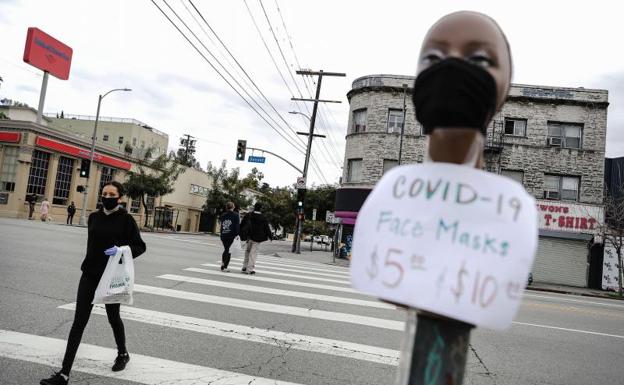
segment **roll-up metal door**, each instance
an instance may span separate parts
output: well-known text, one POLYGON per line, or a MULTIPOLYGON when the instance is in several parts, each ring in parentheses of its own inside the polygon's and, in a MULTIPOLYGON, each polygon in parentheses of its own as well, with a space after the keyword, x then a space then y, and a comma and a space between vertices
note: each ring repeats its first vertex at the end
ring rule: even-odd
POLYGON ((532 271, 535 282, 540 282, 581 287, 587 287, 587 257, 588 253, 587 242, 583 240, 574 240, 541 236, 539 238, 537 255, 536 255, 532 271))

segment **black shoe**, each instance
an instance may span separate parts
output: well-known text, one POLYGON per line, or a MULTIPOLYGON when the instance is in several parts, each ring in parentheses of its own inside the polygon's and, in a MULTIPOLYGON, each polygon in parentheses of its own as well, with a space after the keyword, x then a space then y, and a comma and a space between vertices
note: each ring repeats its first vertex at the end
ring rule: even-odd
POLYGON ((255 275, 257 273, 255 271, 251 271, 247 274, 251 275, 255 275))
POLYGON ((112 367, 112 371, 117 372, 125 369, 126 365, 129 361, 130 357, 128 353, 123 353, 125 354, 118 354, 112 367))
POLYGON ((242 273, 246 274, 247 270, 246 266, 245 268, 244 266, 241 271, 242 273))
POLYGON ((223 265, 221 265, 221 271, 224 271, 225 270, 225 266, 223 265))
POLYGON ((47 379, 43 379, 40 381, 40 385, 67 385, 68 383, 68 379, 67 379, 59 372, 55 372, 51 377, 47 379))

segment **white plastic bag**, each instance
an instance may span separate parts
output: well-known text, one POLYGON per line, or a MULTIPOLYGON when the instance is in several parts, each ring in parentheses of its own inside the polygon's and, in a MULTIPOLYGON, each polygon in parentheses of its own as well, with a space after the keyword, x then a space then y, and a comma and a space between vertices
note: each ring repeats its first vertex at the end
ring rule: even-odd
POLYGON ((239 236, 237 236, 235 237, 230 249, 235 251, 237 253, 241 253, 243 250, 243 248, 241 240, 239 236))
POLYGON ((96 289, 92 304, 114 304, 116 303, 128 305, 133 305, 134 267, 132 253, 130 247, 126 246, 120 246, 115 255, 109 257, 105 270, 96 289))

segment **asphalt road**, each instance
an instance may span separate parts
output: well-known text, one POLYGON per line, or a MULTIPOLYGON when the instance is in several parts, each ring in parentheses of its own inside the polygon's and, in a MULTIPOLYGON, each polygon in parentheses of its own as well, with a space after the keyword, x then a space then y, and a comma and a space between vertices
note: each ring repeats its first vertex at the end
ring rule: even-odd
MULTIPOLYGON (((125 372, 114 373, 109 370, 115 355, 115 346, 110 327, 101 309, 95 309, 84 335, 72 374, 73 384, 275 384, 394 384, 405 313, 349 289, 347 269, 315 261, 268 256, 290 246, 278 242, 262 245, 256 276, 240 275, 238 260, 233 261, 231 273, 221 273, 218 267, 221 249, 218 237, 145 233, 148 253, 135 260, 136 282, 135 307, 123 307, 128 347, 132 358, 125 372)), ((526 293, 514 326, 503 333, 479 329, 472 333, 471 348, 465 384, 624 384, 624 302, 544 293, 526 293)), ((24 220, 0 219, 0 384, 35 384, 59 367, 73 316, 73 307, 86 241, 86 229, 24 220)))

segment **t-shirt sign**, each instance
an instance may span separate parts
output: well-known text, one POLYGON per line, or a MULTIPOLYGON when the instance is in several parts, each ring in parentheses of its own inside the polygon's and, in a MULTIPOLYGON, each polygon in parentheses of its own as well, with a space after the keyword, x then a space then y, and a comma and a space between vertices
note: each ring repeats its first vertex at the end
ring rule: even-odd
POLYGON ((351 268, 351 280, 355 288, 381 298, 473 324, 499 330, 509 327, 518 309, 537 247, 538 229, 538 218, 535 200, 516 182, 508 178, 464 166, 440 163, 395 167, 383 176, 365 202, 359 213, 354 232, 351 268))

